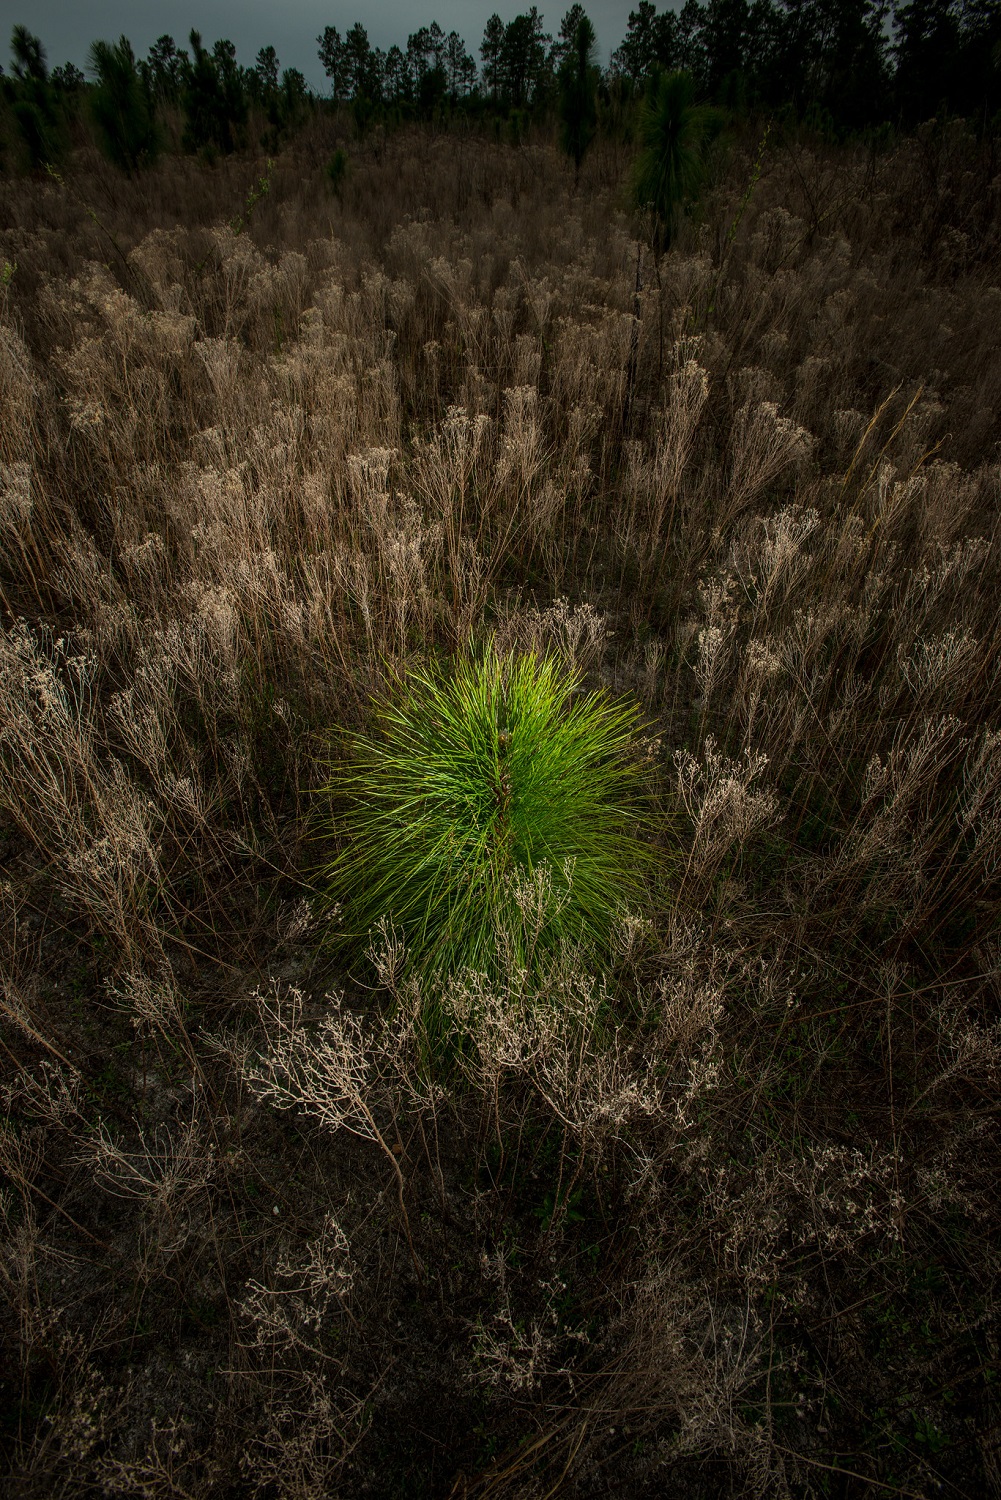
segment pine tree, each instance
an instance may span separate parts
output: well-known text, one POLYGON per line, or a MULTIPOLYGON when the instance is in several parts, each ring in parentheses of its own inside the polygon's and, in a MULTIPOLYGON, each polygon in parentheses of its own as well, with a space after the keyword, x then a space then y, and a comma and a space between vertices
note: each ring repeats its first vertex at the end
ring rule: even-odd
POLYGON ((504 44, 504 24, 498 14, 494 13, 488 19, 480 49, 483 83, 492 100, 498 103, 502 92, 502 60, 504 44))
POLYGON ((637 10, 629 13, 626 37, 611 57, 612 69, 616 74, 628 77, 637 86, 656 66, 673 67, 678 63, 678 20, 672 11, 659 16, 652 0, 640 0, 637 10))
POLYGON ((189 38, 193 56, 186 70, 183 95, 186 121, 183 140, 187 150, 217 149, 225 153, 231 152, 238 143, 247 118, 247 98, 241 70, 236 62, 234 45, 226 40, 217 41, 211 54, 203 45, 200 34, 193 29, 189 38))
POLYGON ((336 27, 327 26, 318 40, 318 56, 331 85, 331 97, 335 103, 343 102, 350 95, 350 83, 347 68, 347 60, 344 43, 336 27))
POLYGON ((638 131, 640 150, 634 171, 633 188, 635 204, 652 215, 652 247, 657 261, 671 245, 682 210, 697 198, 706 176, 706 145, 719 131, 721 120, 716 110, 695 104, 694 81, 689 73, 657 71, 653 74, 639 112, 638 131))
POLYGON ((37 171, 60 160, 65 148, 64 134, 53 88, 50 83, 45 50, 40 40, 20 24, 13 27, 10 46, 12 62, 11 69, 13 81, 12 102, 14 116, 30 170, 37 171))
POLYGON ((560 97, 559 102, 563 148, 574 161, 576 184, 579 180, 581 161, 595 133, 597 121, 597 99, 598 71, 595 60, 595 34, 593 26, 580 5, 576 5, 567 15, 561 28, 561 37, 564 47, 559 73, 560 97))
POLYGON ((309 109, 310 95, 308 84, 302 72, 295 68, 286 68, 282 72, 279 84, 281 121, 283 128, 287 130, 294 130, 301 124, 309 109))
POLYGON ((542 16, 534 4, 527 13, 517 15, 505 28, 501 56, 502 94, 506 102, 515 109, 524 109, 537 103, 546 92, 551 76, 548 70, 548 49, 552 39, 542 31, 542 16))
POLYGON ((29 32, 23 24, 18 24, 13 27, 10 46, 12 59, 12 75, 21 83, 33 82, 43 86, 48 80, 48 72, 45 49, 40 39, 29 32))
POLYGON ((180 99, 185 69, 188 63, 188 54, 182 49, 178 49, 172 36, 164 34, 151 46, 146 58, 138 66, 146 89, 156 104, 175 103, 180 99))
POLYGON ((467 96, 476 88, 477 72, 475 60, 470 56, 460 35, 453 30, 446 39, 444 51, 444 64, 447 77, 447 85, 449 96, 453 104, 461 97, 467 96))
POLYGON ((155 161, 162 145, 149 95, 143 85, 130 42, 123 35, 116 44, 97 40, 90 49, 88 63, 97 80, 89 101, 101 148, 118 169, 132 174, 155 161))
POLYGON ((86 85, 86 79, 84 73, 71 62, 67 62, 53 69, 50 75, 50 81, 53 87, 63 93, 72 94, 79 93, 86 85))
POLYGON ((436 21, 429 26, 422 27, 409 36, 407 46, 407 60, 414 82, 414 94, 419 114, 424 118, 431 118, 444 99, 448 88, 448 77, 445 64, 447 48, 445 34, 436 21))
POLYGON ((414 95, 414 80, 413 71, 408 57, 397 44, 387 51, 384 72, 384 93, 389 102, 396 106, 413 103, 414 95))

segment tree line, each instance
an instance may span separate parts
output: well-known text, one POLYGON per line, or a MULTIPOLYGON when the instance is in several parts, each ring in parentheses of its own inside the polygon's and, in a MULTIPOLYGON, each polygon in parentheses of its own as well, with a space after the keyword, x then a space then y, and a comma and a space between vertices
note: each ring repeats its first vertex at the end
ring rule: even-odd
POLYGON ((179 122, 179 144, 183 150, 223 155, 251 144, 253 130, 262 145, 274 146, 300 126, 316 102, 303 74, 293 67, 282 70, 273 46, 261 48, 252 68, 239 64, 233 42, 222 38, 208 48, 197 30, 191 30, 188 48, 178 47, 171 35, 160 36, 144 58, 137 57, 126 36, 116 42, 96 41, 88 51, 88 77, 71 62, 49 71, 44 45, 23 26, 17 24, 12 32, 10 73, 0 73, 5 120, 0 116, 0 159, 5 167, 19 163, 33 170, 58 165, 68 149, 76 121, 88 114, 102 148, 115 165, 130 173, 152 164, 166 145, 168 116, 179 122))
POLYGON ((832 127, 851 130, 888 121, 908 127, 937 115, 963 116, 981 127, 997 128, 1001 101, 1001 0, 781 0, 686 0, 680 11, 659 11, 650 0, 642 0, 630 15, 626 37, 611 59, 611 72, 637 85, 657 66, 690 72, 698 92, 711 101, 734 108, 792 109, 798 116, 823 115, 832 127))
POLYGON ((505 22, 495 12, 486 23, 476 62, 460 35, 433 22, 387 50, 372 45, 361 21, 342 32, 328 24, 317 39, 318 56, 329 84, 327 101, 316 99, 299 69, 282 69, 274 47, 261 48, 252 67, 239 63, 233 42, 222 38, 209 47, 193 29, 184 48, 165 34, 140 58, 126 37, 92 44, 86 74, 70 62, 50 70, 41 40, 21 24, 13 28, 9 73, 0 68, 0 161, 6 167, 57 164, 72 136, 74 122, 87 114, 108 157, 130 173, 155 160, 169 136, 183 149, 214 155, 256 143, 274 147, 318 107, 346 106, 362 132, 375 120, 444 119, 456 113, 499 118, 558 118, 565 147, 577 165, 600 123, 636 119, 629 109, 658 88, 659 75, 687 73, 694 96, 737 115, 753 110, 783 111, 832 132, 848 132, 885 122, 907 127, 935 115, 958 115, 993 133, 1001 123, 1001 0, 687 0, 678 11, 640 0, 606 69, 597 67, 594 29, 581 4, 572 4, 551 36, 536 5, 505 22))

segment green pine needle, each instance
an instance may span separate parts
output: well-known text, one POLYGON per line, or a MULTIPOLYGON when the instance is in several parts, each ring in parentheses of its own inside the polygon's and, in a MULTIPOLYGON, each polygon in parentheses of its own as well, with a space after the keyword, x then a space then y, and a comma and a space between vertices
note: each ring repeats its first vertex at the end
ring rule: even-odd
POLYGON ((379 733, 354 738, 347 762, 332 764, 328 786, 343 847, 327 871, 331 900, 343 902, 347 937, 360 946, 383 916, 404 936, 413 966, 425 974, 469 967, 491 972, 503 936, 508 958, 527 967, 567 942, 595 951, 606 949, 617 912, 640 903, 652 849, 639 834, 645 779, 637 743, 637 711, 600 691, 581 695, 578 675, 564 675, 552 658, 499 654, 491 644, 479 655, 457 661, 450 672, 436 667, 412 672, 378 708, 379 733))

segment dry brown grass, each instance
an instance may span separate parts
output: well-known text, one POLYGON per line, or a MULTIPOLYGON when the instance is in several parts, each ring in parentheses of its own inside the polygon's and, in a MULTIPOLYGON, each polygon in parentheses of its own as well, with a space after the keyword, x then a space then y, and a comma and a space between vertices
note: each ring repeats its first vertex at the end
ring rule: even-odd
POLYGON ((6 1481, 14 1495, 898 1495, 999 1493, 997 1133, 1001 725, 997 695, 1001 221, 989 154, 957 131, 924 134, 884 155, 777 145, 738 223, 755 149, 737 146, 704 211, 655 275, 619 202, 626 154, 607 144, 586 162, 579 191, 553 147, 404 132, 355 147, 342 201, 322 187, 331 127, 322 123, 280 159, 246 230, 232 229, 262 164, 170 162, 133 184, 84 155, 64 181, 0 183, 0 255, 17 268, 0 297, 0 840, 0 1020, 4 1053, 2 1402, 6 1481), (388 670, 493 631, 507 645, 543 647, 645 705, 659 786, 652 829, 663 871, 646 911, 625 917, 614 972, 593 976, 569 953, 540 980, 457 975, 422 993, 404 978, 396 935, 385 926, 363 974, 338 974, 326 955, 311 790, 332 730, 359 725, 388 670))

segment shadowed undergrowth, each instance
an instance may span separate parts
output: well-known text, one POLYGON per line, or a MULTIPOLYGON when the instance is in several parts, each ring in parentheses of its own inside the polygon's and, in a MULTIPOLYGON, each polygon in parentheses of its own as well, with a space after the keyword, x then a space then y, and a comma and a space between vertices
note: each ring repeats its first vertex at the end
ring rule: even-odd
POLYGON ((408 130, 357 145, 337 197, 321 184, 339 134, 321 121, 274 161, 252 218, 239 217, 264 163, 170 161, 131 183, 82 152, 61 180, 0 182, 0 590, 0 887, 2 1447, 11 1494, 539 1496, 906 1495, 997 1491, 997 1123, 1001 723, 998 716, 998 207, 995 163, 960 127, 932 126, 880 153, 772 134, 743 142, 655 268, 628 212, 629 152, 602 140, 574 168, 543 138, 513 146, 408 130))

